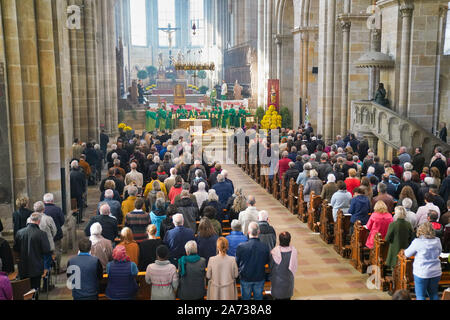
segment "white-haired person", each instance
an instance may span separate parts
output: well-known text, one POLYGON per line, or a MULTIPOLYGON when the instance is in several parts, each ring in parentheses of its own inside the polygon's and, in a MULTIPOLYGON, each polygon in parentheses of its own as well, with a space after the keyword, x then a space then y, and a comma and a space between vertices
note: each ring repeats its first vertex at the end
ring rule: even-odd
POLYGON ((102 265, 104 271, 106 271, 106 267, 109 262, 112 261, 112 255, 113 249, 111 240, 105 239, 102 235, 102 227, 100 223, 96 222, 90 228, 90 235, 89 239, 91 242, 91 246, 90 255, 97 257, 100 261, 102 265))
POLYGON ((432 300, 439 300, 438 292, 439 282, 441 278, 442 272, 440 257, 442 250, 441 240, 435 236, 435 231, 431 223, 425 222, 417 228, 417 237, 404 252, 405 257, 414 257, 413 270, 415 290, 417 300, 424 300, 428 297, 432 300))
POLYGON ((71 199, 76 199, 77 205, 77 224, 80 224, 84 221, 82 221, 84 205, 83 196, 87 188, 87 185, 85 175, 79 167, 79 162, 75 160, 71 162, 70 181, 70 187, 71 199))
POLYGON ((291 236, 289 232, 282 232, 279 236, 279 246, 276 246, 271 252, 271 291, 272 297, 276 300, 290 300, 294 292, 294 279, 298 266, 297 251, 295 247, 291 246, 291 236))
POLYGON ((185 247, 186 255, 180 258, 178 262, 179 285, 177 293, 177 297, 181 300, 203 300, 206 293, 205 285, 206 267, 206 262, 205 258, 199 256, 198 251, 198 246, 196 242, 191 240, 186 243, 185 247))
POLYGON ((306 182, 305 187, 303 192, 304 196, 304 201, 309 203, 311 191, 315 191, 315 195, 320 195, 322 191, 323 185, 322 181, 318 178, 318 174, 316 170, 314 169, 310 171, 310 177, 306 182))
POLYGON ((228 178, 229 174, 229 173, 226 169, 222 170, 221 174, 223 175, 224 179, 224 181, 230 185, 232 189, 232 190, 234 194, 234 185, 232 181, 228 178))
POLYGON ((200 160, 195 160, 193 165, 190 168, 188 174, 188 180, 187 182, 191 183, 195 178, 195 173, 197 170, 201 170, 202 172, 202 176, 205 177, 207 176, 206 173, 205 167, 202 164, 200 160))
POLYGON ((219 202, 221 203, 223 209, 224 208, 225 208, 227 204, 228 200, 234 193, 234 187, 230 183, 225 180, 225 176, 223 174, 224 169, 221 174, 218 175, 217 178, 218 183, 217 183, 212 187, 216 192, 219 198, 219 202))
MULTIPOLYGON (((111 216, 115 217, 117 219, 118 225, 121 225, 123 220, 123 216, 120 202, 114 199, 115 195, 115 193, 113 189, 106 189, 104 193, 104 197, 103 201, 100 201, 97 208, 97 215, 100 215, 100 208, 102 204, 108 204, 110 208, 111 216)), ((115 182, 111 181, 107 181, 104 186, 108 186, 109 183, 113 184, 115 182)))
POLYGON ((192 194, 196 197, 196 199, 197 205, 200 210, 201 208, 203 203, 208 200, 208 193, 206 189, 206 183, 204 182, 200 182, 198 185, 198 190, 192 194))
POLYGON ((90 235, 90 228, 93 224, 97 222, 101 224, 102 228, 102 233, 103 237, 104 237, 112 242, 115 240, 118 235, 118 223, 116 218, 111 217, 111 213, 109 205, 105 203, 100 206, 100 215, 95 215, 97 216, 92 217, 86 226, 84 231, 86 236, 89 237, 90 235))
POLYGON ((144 183, 144 179, 143 174, 137 171, 138 165, 136 162, 132 162, 130 163, 130 167, 131 171, 125 175, 125 184, 127 185, 131 183, 131 181, 135 181, 137 187, 141 189, 141 191, 144 183))
POLYGON ((170 251, 170 260, 176 267, 178 263, 178 259, 182 257, 185 253, 184 247, 187 242, 191 240, 195 240, 194 233, 192 229, 184 227, 184 219, 182 214, 175 214, 173 217, 173 223, 175 227, 172 229, 167 231, 164 237, 163 241, 165 245, 167 245, 170 251))
POLYGON ((233 220, 231 223, 231 231, 230 235, 226 236, 227 241, 228 239, 229 247, 227 253, 230 256, 235 256, 237 247, 241 244, 241 243, 249 241, 246 235, 242 232, 242 226, 239 220, 233 220))
POLYGON ((331 201, 332 196, 338 191, 338 187, 336 183, 336 179, 335 175, 330 173, 327 177, 327 183, 323 186, 322 190, 321 195, 322 200, 327 200, 329 204, 331 201))
MULTIPOLYGON (((409 198, 404 198, 401 202, 401 206, 405 209, 406 213, 406 215, 405 220, 409 222, 411 225, 413 229, 415 229, 417 225, 417 221, 416 214, 411 210, 413 203, 413 201, 409 198)), ((396 216, 394 216, 394 221, 396 221, 396 216)))
POLYGON ((54 196, 51 192, 44 195, 43 200, 45 207, 44 213, 52 218, 56 227, 56 234, 53 239, 54 240, 55 250, 54 252, 56 256, 56 267, 58 274, 60 270, 61 257, 62 253, 62 243, 63 233, 62 228, 65 222, 65 218, 61 208, 60 208, 54 204, 54 196))
MULTIPOLYGON (((386 266, 390 267, 393 270, 397 263, 397 257, 400 250, 405 249, 411 244, 415 237, 414 231, 413 227, 407 219, 408 215, 407 209, 402 206, 397 206, 395 209, 394 221, 389 225, 387 233, 385 239, 386 243, 389 243, 389 249, 386 261, 386 266)), ((408 198, 403 201, 407 200, 412 201, 408 198)))
POLYGON ((267 244, 270 250, 272 250, 276 245, 276 234, 275 230, 269 223, 269 213, 265 210, 263 210, 258 213, 258 224, 260 232, 259 237, 260 241, 267 244))

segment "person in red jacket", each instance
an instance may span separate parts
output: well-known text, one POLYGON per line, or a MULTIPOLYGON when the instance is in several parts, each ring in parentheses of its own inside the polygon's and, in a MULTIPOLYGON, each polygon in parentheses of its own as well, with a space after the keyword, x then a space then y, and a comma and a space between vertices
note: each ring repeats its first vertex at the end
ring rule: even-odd
POLYGON ((282 154, 282 158, 278 163, 278 171, 280 183, 282 179, 284 174, 288 169, 289 171, 289 164, 292 160, 289 157, 289 153, 286 151, 285 150, 282 154))
POLYGON ((353 190, 358 187, 360 186, 360 179, 356 177, 356 170, 352 168, 347 172, 349 172, 349 176, 345 181, 347 187, 347 191, 351 193, 353 197, 354 193, 353 190))

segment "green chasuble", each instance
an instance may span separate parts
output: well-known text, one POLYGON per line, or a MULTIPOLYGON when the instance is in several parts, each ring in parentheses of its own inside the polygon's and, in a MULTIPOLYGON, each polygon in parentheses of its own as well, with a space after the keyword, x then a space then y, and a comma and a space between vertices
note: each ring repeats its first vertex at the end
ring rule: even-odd
POLYGON ((172 110, 168 112, 167 111, 166 124, 166 130, 172 130, 173 126, 173 122, 172 117, 173 119, 173 114, 172 110))
POLYGON ((156 123, 155 125, 156 129, 159 129, 160 123, 160 118, 159 113, 160 115, 160 109, 158 109, 158 111, 156 113, 156 123))
POLYGON ((147 111, 146 114, 146 131, 148 132, 152 132, 155 130, 156 126, 156 122, 157 116, 156 112, 152 111, 147 111))
POLYGON ((227 128, 229 124, 229 111, 230 110, 226 109, 223 111, 222 122, 222 128, 227 128))
POLYGON ((160 109, 159 112, 159 125, 160 123, 159 128, 161 130, 165 130, 166 126, 166 121, 167 113, 164 109, 160 109))
POLYGON ((217 123, 217 113, 216 109, 213 109, 211 113, 211 124, 213 128, 215 128, 217 123))
POLYGON ((233 108, 232 107, 229 111, 229 124, 231 127, 235 127, 236 121, 236 110, 233 108))
POLYGON ((246 117, 247 113, 245 109, 240 109, 239 112, 238 120, 238 124, 237 127, 241 127, 241 128, 245 126, 246 121, 246 117))
POLYGON ((193 109, 189 112, 188 119, 194 118, 197 119, 198 117, 198 112, 194 109, 193 109))
POLYGON ((218 107, 217 110, 217 119, 216 126, 218 127, 222 127, 222 119, 223 109, 220 107, 218 107))
POLYGON ((202 111, 200 114, 200 116, 205 117, 207 119, 209 119, 209 113, 206 111, 202 111))

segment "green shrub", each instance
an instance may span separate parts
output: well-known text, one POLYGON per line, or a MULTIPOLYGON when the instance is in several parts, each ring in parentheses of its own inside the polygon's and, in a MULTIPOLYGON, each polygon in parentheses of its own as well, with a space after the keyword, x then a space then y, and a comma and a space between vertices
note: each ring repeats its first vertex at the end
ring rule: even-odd
POLYGON ((206 86, 201 86, 199 89, 200 94, 206 94, 206 92, 210 89, 206 86))
POLYGON ((264 108, 260 106, 260 107, 257 108, 256 113, 256 119, 258 124, 260 124, 265 114, 265 112, 264 108))
POLYGON ((282 107, 280 110, 280 114, 282 117, 282 127, 285 128, 292 128, 292 117, 290 112, 288 108, 286 107, 282 107))
POLYGON ((140 70, 137 75, 138 79, 143 80, 147 79, 148 77, 148 72, 145 70, 140 70))

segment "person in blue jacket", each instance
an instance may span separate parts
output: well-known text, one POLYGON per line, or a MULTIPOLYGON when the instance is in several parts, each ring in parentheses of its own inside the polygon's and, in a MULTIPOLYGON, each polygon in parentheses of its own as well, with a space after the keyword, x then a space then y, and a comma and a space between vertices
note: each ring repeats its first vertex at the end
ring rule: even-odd
POLYGON ((364 190, 359 187, 354 189, 354 196, 350 203, 350 208, 348 213, 352 215, 350 221, 351 225, 350 230, 351 235, 353 232, 353 225, 356 221, 360 220, 362 225, 366 225, 369 219, 369 215, 371 208, 370 200, 365 194, 364 190))

